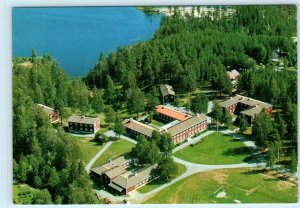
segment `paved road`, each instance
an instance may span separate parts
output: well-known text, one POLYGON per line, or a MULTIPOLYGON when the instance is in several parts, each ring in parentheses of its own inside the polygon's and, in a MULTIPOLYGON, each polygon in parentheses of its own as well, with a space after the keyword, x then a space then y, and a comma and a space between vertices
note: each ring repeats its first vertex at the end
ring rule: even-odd
MULTIPOLYGON (((125 196, 115 196, 108 192, 104 190, 95 190, 100 196, 109 198, 113 203, 121 203, 125 199, 130 203, 140 203, 144 201, 148 198, 162 190, 167 187, 191 175, 202 172, 207 171, 219 169, 230 168, 261 167, 265 166, 265 163, 248 163, 234 164, 212 165, 208 165, 193 163, 177 158, 172 156, 175 162, 179 163, 186 166, 186 172, 169 182, 164 184, 153 190, 149 192, 145 193, 140 193, 135 190, 125 196)), ((214 130, 210 130, 198 136, 197 138, 191 139, 189 141, 174 149, 173 152, 175 152, 187 146, 200 140, 206 136, 214 132, 214 130)), ((234 134, 238 129, 232 130, 224 130, 219 132, 225 134, 229 134, 240 140, 244 142, 246 146, 253 147, 254 143, 250 141, 247 141, 244 137, 234 134)))
MULTIPOLYGON (((121 134, 120 138, 128 141, 132 143, 137 144, 137 141, 129 137, 122 135, 121 134)), ((119 135, 115 135, 117 134, 112 130, 108 131, 103 134, 106 135, 108 137, 116 137, 119 135)))
POLYGON ((108 142, 107 142, 103 148, 93 157, 85 168, 85 169, 89 174, 90 169, 95 162, 104 152, 108 147, 109 149, 109 147, 113 142, 114 141, 110 141, 108 142))

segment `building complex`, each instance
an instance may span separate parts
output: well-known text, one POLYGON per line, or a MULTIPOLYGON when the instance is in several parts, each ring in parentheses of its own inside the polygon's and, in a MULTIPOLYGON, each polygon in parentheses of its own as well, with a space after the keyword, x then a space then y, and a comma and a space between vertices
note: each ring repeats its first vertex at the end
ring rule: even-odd
POLYGON ((255 118, 255 116, 262 112, 264 109, 268 114, 272 114, 272 107, 274 107, 270 104, 244 96, 240 95, 235 95, 237 96, 231 97, 220 103, 221 107, 225 108, 223 109, 228 109, 230 113, 238 114, 242 114, 247 118, 249 123, 252 124, 252 123, 255 118))
POLYGON ((142 170, 135 172, 131 171, 127 171, 126 168, 130 166, 131 160, 127 159, 123 156, 122 156, 114 160, 112 160, 105 164, 101 166, 95 168, 91 170, 91 175, 96 179, 102 184, 109 187, 109 188, 122 194, 126 194, 136 189, 137 189, 151 181, 156 178, 150 173, 158 166, 155 164, 142 170))
POLYGON ((181 142, 194 135, 207 129, 207 119, 204 114, 194 115, 195 116, 185 113, 181 112, 170 107, 164 105, 160 105, 156 107, 156 112, 159 118, 163 119, 169 122, 168 124, 159 128, 155 128, 149 125, 147 125, 139 121, 132 119, 128 119, 124 121, 126 131, 131 134, 138 135, 143 135, 147 138, 151 138, 153 131, 156 131, 162 134, 165 133, 169 133, 171 137, 174 144, 181 142))

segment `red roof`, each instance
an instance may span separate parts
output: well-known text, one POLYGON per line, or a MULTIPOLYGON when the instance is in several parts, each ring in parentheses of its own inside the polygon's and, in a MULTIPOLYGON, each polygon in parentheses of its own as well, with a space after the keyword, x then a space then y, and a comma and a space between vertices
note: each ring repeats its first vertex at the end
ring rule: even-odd
POLYGON ((156 107, 156 112, 167 116, 172 118, 176 120, 183 121, 187 119, 192 117, 192 116, 181 112, 176 110, 163 105, 160 105, 156 107))

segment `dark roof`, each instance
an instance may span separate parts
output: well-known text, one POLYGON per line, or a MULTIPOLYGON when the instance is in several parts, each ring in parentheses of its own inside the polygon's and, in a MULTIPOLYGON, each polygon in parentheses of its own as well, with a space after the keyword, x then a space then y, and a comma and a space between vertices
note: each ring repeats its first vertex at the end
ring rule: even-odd
POLYGON ((173 95, 174 97, 175 93, 172 86, 165 84, 164 84, 160 86, 160 90, 163 96, 172 95, 173 95))
POLYGON ((101 121, 100 120, 99 118, 94 118, 82 116, 76 116, 72 115, 74 116, 70 116, 68 120, 68 122, 80 123, 85 124, 93 124, 97 121, 101 121))
POLYGON ((176 125, 171 127, 168 129, 166 129, 166 132, 168 132, 173 136, 181 132, 186 130, 187 129, 192 127, 207 120, 206 116, 203 114, 199 114, 184 121, 176 125))
POLYGON ((127 123, 126 122, 125 127, 133 130, 149 137, 153 136, 152 135, 152 133, 154 129, 153 127, 146 125, 140 122, 133 119, 129 119, 127 123))

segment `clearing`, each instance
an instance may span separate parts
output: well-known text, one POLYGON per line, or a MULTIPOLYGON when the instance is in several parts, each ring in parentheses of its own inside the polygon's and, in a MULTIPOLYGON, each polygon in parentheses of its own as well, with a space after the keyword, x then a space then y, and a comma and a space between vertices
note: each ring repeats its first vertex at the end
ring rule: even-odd
POLYGON ((102 165, 105 163, 106 163, 110 160, 108 159, 114 159, 131 151, 131 149, 136 145, 128 141, 121 139, 120 140, 114 141, 110 147, 99 157, 93 165, 92 168, 102 165))
POLYGON ((284 180, 279 177, 273 176, 264 170, 260 170, 248 168, 239 168, 237 169, 223 169, 200 173, 196 174, 177 182, 157 193, 157 194, 142 203, 148 204, 185 203, 187 204, 192 203, 297 203, 297 182, 292 182, 284 180), (225 194, 221 197, 217 199, 218 193, 215 192, 221 189, 225 194))
POLYGON ((176 152, 174 156, 186 161, 195 163, 212 165, 215 164, 234 164, 243 163, 245 159, 251 155, 251 149, 245 146, 243 142, 230 136, 220 133, 215 132, 202 139, 201 142, 193 146, 189 146, 182 149, 176 152))

